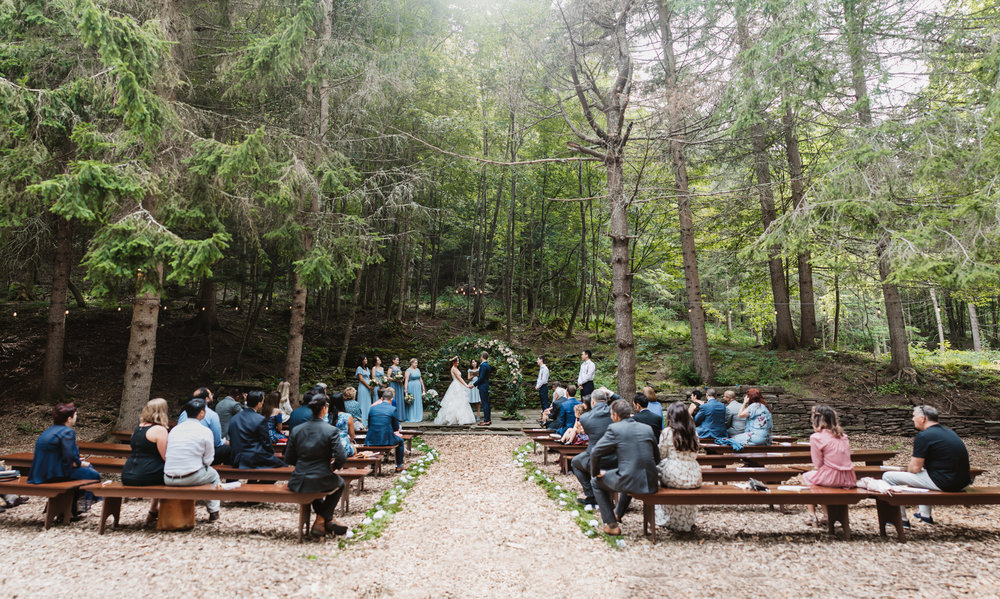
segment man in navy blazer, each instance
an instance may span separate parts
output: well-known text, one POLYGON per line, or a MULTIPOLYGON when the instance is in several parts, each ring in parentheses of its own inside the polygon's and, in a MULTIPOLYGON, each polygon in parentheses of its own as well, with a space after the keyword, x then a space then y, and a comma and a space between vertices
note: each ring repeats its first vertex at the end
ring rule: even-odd
POLYGON ((491 425, 491 412, 489 400, 489 393, 490 387, 489 380, 491 372, 491 367, 488 362, 488 353, 484 350, 481 354, 481 362, 479 368, 479 373, 477 379, 472 385, 478 387, 483 413, 483 420, 477 424, 480 426, 487 426, 491 425))
POLYGON ((716 398, 715 388, 710 388, 707 392, 708 400, 703 402, 699 400, 700 393, 696 390, 691 393, 692 403, 689 409, 694 418, 694 422, 697 427, 697 432, 700 438, 727 438, 726 417, 726 406, 716 398))
POLYGON ((390 386, 382 390, 380 399, 373 404, 369 410, 365 445, 378 446, 395 446, 396 473, 403 470, 404 452, 404 440, 401 434, 401 425, 397 417, 396 408, 391 404, 395 393, 390 386))
POLYGON ((252 391, 247 396, 247 409, 242 410, 231 418, 228 432, 233 453, 233 465, 242 469, 269 468, 282 467, 286 464, 274 455, 267 426, 267 419, 259 413, 264 397, 263 391, 252 391))

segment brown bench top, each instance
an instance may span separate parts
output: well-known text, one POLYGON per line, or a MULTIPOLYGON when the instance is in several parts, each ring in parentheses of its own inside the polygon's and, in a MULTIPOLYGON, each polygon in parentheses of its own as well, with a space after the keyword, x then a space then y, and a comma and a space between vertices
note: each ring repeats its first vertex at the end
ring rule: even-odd
MULTIPOLYGON (((768 452, 764 453, 745 453, 723 454, 727 456, 732 456, 742 460, 749 465, 759 465, 796 464, 809 463, 811 459, 808 452, 768 452)), ((896 451, 876 449, 858 449, 851 452, 852 461, 859 462, 864 462, 869 465, 877 465, 898 455, 896 451)))
POLYGON ((256 502, 285 503, 305 504, 326 496, 326 492, 308 493, 297 493, 289 490, 286 485, 260 484, 245 484, 233 489, 226 489, 212 485, 201 485, 185 487, 160 485, 152 486, 126 486, 119 482, 106 482, 84 486, 83 489, 101 497, 175 499, 193 499, 256 502))
POLYGON ((962 491, 954 492, 935 491, 915 492, 873 493, 869 492, 871 496, 878 500, 894 506, 922 504, 920 505, 983 505, 1000 504, 1000 487, 970 487, 962 491))
POLYGON ((87 485, 93 484, 96 481, 90 480, 77 480, 56 482, 37 484, 29 483, 26 475, 13 480, 0 482, 0 493, 7 494, 14 494, 38 496, 51 498, 87 485))
POLYGON ((632 495, 637 499, 655 504, 684 505, 732 505, 755 504, 775 505, 787 503, 800 504, 835 504, 844 505, 855 504, 871 495, 866 489, 843 489, 824 487, 811 487, 795 491, 780 491, 772 487, 770 492, 746 490, 732 485, 713 485, 692 489, 672 489, 662 488, 653 494, 632 495))
MULTIPOLYGON (((743 447, 738 453, 780 452, 810 452, 810 443, 804 442, 793 443, 790 442, 786 443, 773 443, 769 445, 748 445, 743 447)), ((708 453, 734 453, 734 449, 728 445, 721 445, 713 443, 703 443, 699 446, 708 453)))
POLYGON ((87 454, 108 456, 117 457, 128 457, 131 453, 131 448, 129 444, 115 443, 87 442, 78 442, 78 447, 82 456, 87 454))

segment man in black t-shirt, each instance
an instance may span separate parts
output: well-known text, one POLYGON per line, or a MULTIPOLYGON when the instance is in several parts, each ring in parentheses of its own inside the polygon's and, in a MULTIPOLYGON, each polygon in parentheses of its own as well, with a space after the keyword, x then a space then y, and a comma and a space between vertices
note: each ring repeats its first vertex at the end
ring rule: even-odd
MULTIPOLYGON (((938 411, 930 405, 916 406, 913 411, 913 423, 919 432, 914 439, 912 457, 906 472, 886 472, 883 476, 883 480, 892 485, 907 485, 913 487, 952 492, 962 490, 972 483, 969 473, 969 455, 966 447, 956 433, 938 422, 938 411)), ((933 525, 931 506, 921 505, 914 518, 933 525)), ((904 507, 901 507, 904 528, 910 528, 904 507)))

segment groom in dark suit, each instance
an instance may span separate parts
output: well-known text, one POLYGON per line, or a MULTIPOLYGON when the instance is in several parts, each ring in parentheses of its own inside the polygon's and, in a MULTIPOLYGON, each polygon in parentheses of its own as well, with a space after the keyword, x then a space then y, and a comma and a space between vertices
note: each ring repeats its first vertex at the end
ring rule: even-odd
POLYGON ((483 420, 477 424, 480 426, 487 426, 491 425, 491 413, 489 399, 489 389, 490 391, 489 379, 491 372, 491 368, 488 362, 488 353, 484 351, 481 354, 481 362, 479 366, 479 373, 477 379, 474 383, 474 386, 478 387, 480 396, 483 413, 483 420))

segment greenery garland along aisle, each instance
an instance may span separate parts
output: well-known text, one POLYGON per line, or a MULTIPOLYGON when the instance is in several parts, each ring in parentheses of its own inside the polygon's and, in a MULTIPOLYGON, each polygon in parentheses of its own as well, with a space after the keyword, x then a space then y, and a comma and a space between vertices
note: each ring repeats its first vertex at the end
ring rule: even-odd
POLYGON ((526 469, 526 481, 535 481, 560 508, 570 513, 571 517, 587 537, 594 538, 601 536, 609 546, 618 549, 625 548, 626 542, 622 538, 604 533, 597 512, 588 510, 576 503, 576 494, 566 490, 546 473, 539 469, 530 456, 532 452, 532 443, 528 442, 513 451, 514 463, 526 469))

